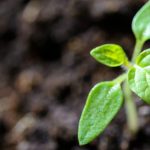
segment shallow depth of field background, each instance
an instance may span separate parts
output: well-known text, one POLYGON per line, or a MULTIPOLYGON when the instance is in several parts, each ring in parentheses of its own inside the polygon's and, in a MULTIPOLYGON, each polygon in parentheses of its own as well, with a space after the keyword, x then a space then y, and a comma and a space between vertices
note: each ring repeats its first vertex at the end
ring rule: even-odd
MULTIPOLYGON (((0 150, 129 150, 150 150, 150 107, 145 104, 136 97, 135 98, 138 108, 140 123, 140 130, 135 138, 131 138, 127 128, 124 108, 123 107, 116 117, 101 136, 87 146, 79 147, 77 139, 77 129, 78 123, 82 109, 85 103, 86 97, 91 87, 96 83, 100 81, 112 79, 122 72, 120 68, 108 68, 100 64, 90 57, 89 51, 96 46, 106 43, 116 43, 122 45, 126 52, 130 58, 134 47, 134 37, 131 30, 131 22, 134 15, 137 11, 145 2, 145 0, 1 0, 0 3, 0 150)), ((144 47, 150 47, 150 43, 148 41, 144 47)))

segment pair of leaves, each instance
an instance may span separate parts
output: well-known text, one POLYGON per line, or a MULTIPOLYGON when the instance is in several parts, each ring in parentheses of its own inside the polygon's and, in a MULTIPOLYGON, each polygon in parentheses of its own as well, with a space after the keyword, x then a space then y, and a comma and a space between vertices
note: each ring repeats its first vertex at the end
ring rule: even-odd
POLYGON ((136 61, 136 65, 132 68, 129 70, 128 77, 129 84, 132 91, 134 92, 142 99, 147 103, 150 104, 150 49, 148 49, 144 51, 137 57, 136 61))
MULTIPOLYGON (((121 107, 123 100, 123 94, 119 83, 112 81, 108 82, 107 80, 107 82, 103 82, 99 83, 93 87, 88 96, 86 104, 83 111, 80 119, 78 133, 78 137, 80 145, 84 145, 88 143, 98 136, 106 127, 111 121, 114 117, 121 107)), ((127 58, 125 54, 123 49, 118 45, 114 44, 105 44, 105 45, 97 47, 91 51, 91 55, 99 62, 111 67, 119 66, 125 63, 127 58)))

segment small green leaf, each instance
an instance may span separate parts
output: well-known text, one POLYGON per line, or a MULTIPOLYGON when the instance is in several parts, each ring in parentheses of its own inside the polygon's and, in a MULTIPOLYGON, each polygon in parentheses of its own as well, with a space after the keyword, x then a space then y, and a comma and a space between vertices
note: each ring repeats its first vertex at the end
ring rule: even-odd
POLYGON ((101 133, 103 132, 103 131, 111 121, 119 110, 121 108, 123 100, 123 94, 120 85, 113 82, 103 82, 94 86, 90 92, 88 96, 87 101, 81 116, 79 124, 78 133, 78 137, 80 145, 84 145, 90 142, 94 139, 101 133))
POLYGON ((148 50, 145 50, 138 56, 136 60, 136 64, 140 66, 141 67, 149 67, 150 65, 150 49, 146 49, 148 50))
POLYGON ((147 103, 150 104, 150 73, 144 68, 138 66, 134 66, 136 67, 131 68, 128 73, 128 79, 129 85, 132 91, 136 93, 137 95, 147 103))
POLYGON ((137 13, 134 18, 132 24, 132 29, 137 40, 141 41, 145 41, 149 39, 150 39, 150 1, 148 1, 137 13))
POLYGON ((128 79, 131 90, 134 92, 142 99, 147 103, 150 104, 150 49, 146 49, 148 50, 145 50, 141 53, 140 54, 137 58, 136 61, 136 65, 132 68, 129 70, 128 75, 128 79))
POLYGON ((116 67, 121 65, 125 63, 126 60, 127 62, 127 59, 123 49, 118 45, 114 44, 107 44, 100 46, 93 49, 90 53, 97 61, 108 66, 112 67, 116 67))

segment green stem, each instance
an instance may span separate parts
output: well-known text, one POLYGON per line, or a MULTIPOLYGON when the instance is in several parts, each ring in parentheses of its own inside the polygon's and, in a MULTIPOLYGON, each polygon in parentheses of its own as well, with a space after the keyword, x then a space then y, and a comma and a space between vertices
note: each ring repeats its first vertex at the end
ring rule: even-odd
MULTIPOLYGON (((132 95, 132 93, 129 87, 127 80, 124 83, 123 87, 125 100, 125 104, 127 119, 129 130, 130 130, 132 134, 134 134, 138 131, 139 127, 138 115, 135 103, 133 100, 132 95)), ((142 49, 143 45, 145 41, 143 40, 136 40, 136 42, 132 58, 131 62, 132 61, 134 63, 136 59, 136 58, 140 53, 142 49)))
POLYGON ((132 58, 132 62, 135 62, 136 58, 139 54, 141 52, 143 45, 145 41, 141 40, 140 42, 140 40, 136 40, 136 42, 133 54, 132 58))
POLYGON ((113 81, 117 83, 121 83, 122 82, 126 79, 127 75, 127 73, 124 73, 122 74, 115 79, 113 81))
POLYGON ((128 60, 127 58, 122 66, 123 69, 127 71, 129 69, 133 67, 133 64, 132 63, 128 61, 128 60))
POLYGON ((127 79, 124 83, 123 87, 125 100, 125 104, 127 119, 128 127, 131 132, 133 135, 138 131, 139 127, 138 115, 137 111, 136 106, 133 100, 131 91, 128 84, 127 79))

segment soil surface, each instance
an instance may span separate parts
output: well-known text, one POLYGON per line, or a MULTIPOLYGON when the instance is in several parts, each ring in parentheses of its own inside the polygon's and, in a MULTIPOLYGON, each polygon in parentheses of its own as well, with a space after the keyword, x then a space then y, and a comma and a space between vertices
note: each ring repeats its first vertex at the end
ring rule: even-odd
MULTIPOLYGON (((131 138, 130 133, 128 132, 124 107, 121 110, 116 117, 100 137, 86 146, 80 147, 77 140, 77 129, 78 123, 82 109, 85 103, 86 97, 90 89, 95 83, 105 80, 111 80, 121 73, 121 68, 108 68, 98 63, 89 56, 89 51, 94 47, 104 43, 116 43, 122 45, 126 52, 130 58, 134 47, 134 37, 131 30, 131 22, 134 15, 137 11, 145 2, 145 0, 139 0, 137 1, 129 0, 40 0, 1 0, 0 3, 0 149, 3 150, 129 150, 150 150, 150 107, 145 104, 136 97, 135 98, 138 109, 140 124, 140 129, 136 136, 131 138)), ((150 47, 150 43, 146 43, 145 47, 150 47)))

